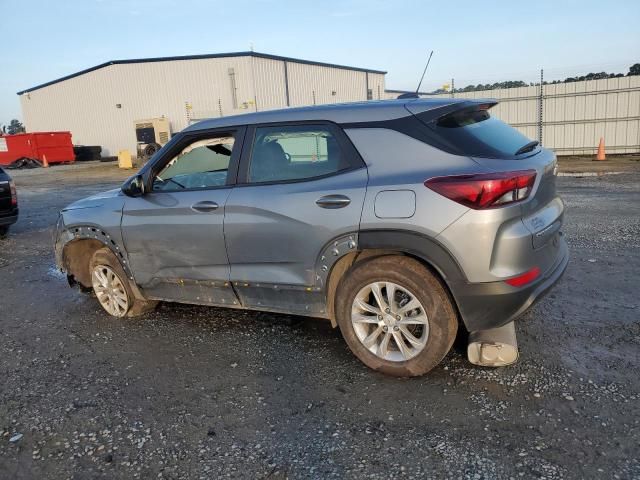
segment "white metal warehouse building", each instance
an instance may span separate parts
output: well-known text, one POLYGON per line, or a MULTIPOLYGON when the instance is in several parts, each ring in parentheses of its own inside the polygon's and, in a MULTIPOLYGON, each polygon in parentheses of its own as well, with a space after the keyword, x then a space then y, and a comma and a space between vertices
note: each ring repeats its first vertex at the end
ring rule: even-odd
POLYGON ((163 116, 169 119, 172 132, 177 132, 199 119, 231 115, 294 106, 335 103, 384 98, 386 72, 375 70, 316 62, 253 52, 232 53, 110 61, 47 83, 19 92, 24 124, 28 131, 70 131, 75 145, 102 145, 104 155, 116 155, 120 149, 127 149, 134 154, 137 145, 134 124, 136 120, 163 116))

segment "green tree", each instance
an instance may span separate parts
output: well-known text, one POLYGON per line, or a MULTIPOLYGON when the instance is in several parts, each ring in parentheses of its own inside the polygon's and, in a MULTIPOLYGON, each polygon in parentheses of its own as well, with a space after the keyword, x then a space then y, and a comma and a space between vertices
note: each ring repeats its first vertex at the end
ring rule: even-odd
MULTIPOLYGON (((518 80, 512 80, 488 84, 468 85, 454 90, 455 93, 460 93, 478 91, 497 89, 515 88, 519 87, 540 85, 537 83, 528 83, 518 80)), ((624 77, 623 73, 592 72, 585 75, 573 77, 568 77, 563 80, 554 80, 550 82, 545 81, 543 84, 556 84, 582 81, 624 77)), ((629 71, 628 76, 640 75, 640 63, 636 63, 629 67, 629 71)), ((434 94, 451 93, 442 89, 439 89, 428 93, 434 94)))
POLYGON ((18 133, 22 133, 26 131, 24 126, 20 121, 16 119, 12 119, 9 124, 6 128, 6 133, 10 135, 16 134, 18 133))

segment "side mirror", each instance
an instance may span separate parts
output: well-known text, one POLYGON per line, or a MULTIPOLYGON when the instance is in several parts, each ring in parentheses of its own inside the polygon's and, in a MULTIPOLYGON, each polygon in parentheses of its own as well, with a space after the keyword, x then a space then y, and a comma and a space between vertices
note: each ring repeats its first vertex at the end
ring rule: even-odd
POLYGON ((132 197, 139 197, 144 195, 145 193, 144 181, 142 175, 138 174, 133 176, 126 181, 121 188, 122 192, 126 195, 132 197))

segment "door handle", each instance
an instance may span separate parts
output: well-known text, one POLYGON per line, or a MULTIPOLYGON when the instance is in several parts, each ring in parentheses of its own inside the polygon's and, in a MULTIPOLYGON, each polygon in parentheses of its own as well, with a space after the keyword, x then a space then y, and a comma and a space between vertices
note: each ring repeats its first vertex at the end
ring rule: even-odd
POLYGON ((191 206, 191 209, 195 211, 204 213, 211 212, 216 210, 220 207, 219 206, 216 202, 210 201, 203 201, 195 204, 191 206))
POLYGON ((351 201, 349 197, 342 195, 327 195, 320 198, 315 203, 322 208, 331 209, 336 209, 345 207, 350 204, 351 201))

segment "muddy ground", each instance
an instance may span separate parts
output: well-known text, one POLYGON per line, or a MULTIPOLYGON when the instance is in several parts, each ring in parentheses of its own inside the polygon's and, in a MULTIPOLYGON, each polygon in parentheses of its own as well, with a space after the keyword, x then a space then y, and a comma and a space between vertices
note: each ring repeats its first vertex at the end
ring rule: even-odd
POLYGON ((0 479, 53 478, 361 478, 640 478, 640 172, 584 178, 559 177, 559 189, 567 204, 565 231, 572 251, 569 267, 559 286, 517 322, 521 357, 515 366, 495 370, 470 366, 460 345, 430 375, 405 381, 370 372, 349 352, 338 331, 325 322, 277 315, 161 303, 157 311, 137 320, 115 320, 106 316, 92 297, 71 289, 53 267, 51 228, 61 207, 76 199, 117 185, 126 174, 109 165, 99 165, 16 173, 22 216, 7 240, 0 241, 0 479))

